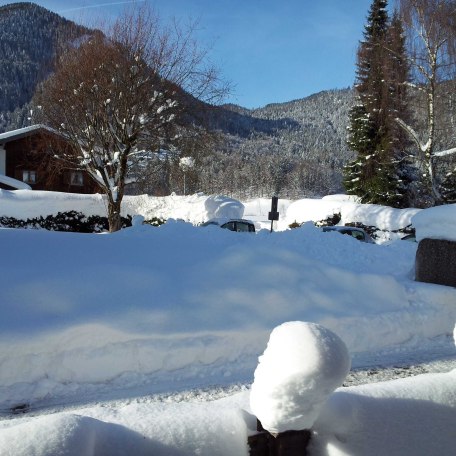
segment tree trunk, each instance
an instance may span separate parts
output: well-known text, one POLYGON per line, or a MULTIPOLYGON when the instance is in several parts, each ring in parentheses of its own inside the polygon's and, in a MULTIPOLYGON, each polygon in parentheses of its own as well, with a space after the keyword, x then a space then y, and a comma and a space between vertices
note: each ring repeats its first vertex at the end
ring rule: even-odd
POLYGON ((109 232, 115 232, 120 230, 122 226, 120 208, 121 206, 120 201, 116 201, 112 202, 110 201, 108 204, 108 214, 109 232))

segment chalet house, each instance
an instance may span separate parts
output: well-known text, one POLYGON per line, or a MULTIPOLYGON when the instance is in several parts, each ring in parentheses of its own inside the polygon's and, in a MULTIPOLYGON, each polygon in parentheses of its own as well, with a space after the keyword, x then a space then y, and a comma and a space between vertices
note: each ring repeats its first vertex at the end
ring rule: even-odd
POLYGON ((43 125, 35 125, 0 134, 0 188, 11 190, 29 188, 36 190, 41 190, 88 194, 97 192, 98 188, 96 184, 84 170, 66 168, 52 156, 59 155, 59 151, 64 151, 69 146, 62 137, 52 130, 43 125))

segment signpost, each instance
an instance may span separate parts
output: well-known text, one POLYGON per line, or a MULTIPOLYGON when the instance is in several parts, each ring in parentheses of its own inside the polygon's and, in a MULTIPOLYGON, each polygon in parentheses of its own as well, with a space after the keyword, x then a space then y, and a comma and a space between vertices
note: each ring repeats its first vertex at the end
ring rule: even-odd
POLYGON ((272 197, 271 206, 271 210, 268 215, 268 220, 272 221, 271 222, 271 227, 270 232, 274 231, 273 230, 273 223, 275 220, 279 221, 278 203, 278 199, 277 195, 272 197))

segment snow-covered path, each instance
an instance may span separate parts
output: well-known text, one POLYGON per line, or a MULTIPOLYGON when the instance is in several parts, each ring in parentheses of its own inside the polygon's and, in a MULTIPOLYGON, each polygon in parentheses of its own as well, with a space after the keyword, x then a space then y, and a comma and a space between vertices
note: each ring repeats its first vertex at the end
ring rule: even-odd
MULTIPOLYGON (((109 385, 100 385, 84 397, 80 395, 54 399, 46 399, 27 404, 24 410, 20 409, 14 412, 9 408, 0 409, 0 421, 20 418, 25 415, 33 417, 64 412, 75 413, 79 410, 95 407, 121 408, 132 403, 144 404, 159 403, 178 403, 190 401, 207 402, 229 397, 236 394, 249 390, 250 382, 240 378, 236 383, 221 383, 197 388, 182 389, 178 391, 170 391, 154 394, 147 394, 148 385, 137 385, 133 388, 113 391, 109 385)), ((438 337, 421 347, 413 346, 400 346, 385 350, 361 354, 352 358, 352 368, 343 384, 344 387, 375 383, 414 376, 429 373, 444 373, 456 369, 456 354, 453 338, 448 335, 438 337)))

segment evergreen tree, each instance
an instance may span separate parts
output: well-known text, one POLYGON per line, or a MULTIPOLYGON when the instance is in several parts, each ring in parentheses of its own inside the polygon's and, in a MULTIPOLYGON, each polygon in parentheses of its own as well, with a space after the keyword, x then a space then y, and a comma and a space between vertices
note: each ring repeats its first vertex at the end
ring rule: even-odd
POLYGON ((366 109, 371 115, 377 127, 381 127, 382 123, 381 118, 384 114, 383 106, 385 99, 385 86, 384 82, 385 78, 384 69, 385 44, 388 27, 388 15, 386 10, 387 0, 373 0, 364 32, 364 39, 360 44, 358 52, 356 89, 366 109))
POLYGON ((391 132, 391 155, 398 178, 397 184, 397 191, 400 196, 399 204, 403 207, 409 207, 415 204, 413 187, 417 186, 418 170, 411 162, 409 152, 411 145, 410 138, 397 121, 398 118, 408 123, 411 118, 407 86, 410 76, 410 68, 407 53, 406 42, 403 24, 397 9, 393 15, 386 37, 386 46, 388 57, 385 62, 389 97, 389 128, 391 132))
POLYGON ((344 186, 348 194, 359 196, 361 203, 371 203, 396 206, 400 206, 400 195, 397 191, 398 179, 390 179, 395 172, 393 162, 383 162, 377 148, 379 141, 376 125, 363 104, 359 104, 354 106, 350 112, 350 121, 348 141, 349 148, 359 153, 357 158, 344 167, 344 186))
POLYGON ((358 52, 356 89, 359 96, 360 105, 353 108, 350 114, 350 122, 348 144, 358 155, 357 159, 346 167, 344 183, 347 193, 359 196, 362 202, 389 205, 396 207, 405 206, 408 202, 405 196, 406 190, 406 165, 404 149, 405 142, 403 134, 396 125, 395 118, 406 110, 405 85, 408 75, 401 24, 396 14, 389 25, 386 0, 373 0, 364 33, 364 39, 361 43, 358 52))
POLYGON ((359 196, 361 200, 365 199, 364 179, 366 163, 375 152, 375 127, 369 116, 364 105, 360 101, 349 111, 349 122, 347 143, 350 149, 358 153, 357 158, 344 167, 344 177, 343 184, 348 194, 359 196))

